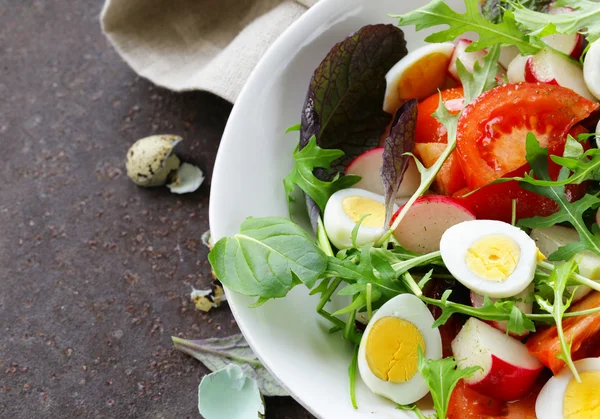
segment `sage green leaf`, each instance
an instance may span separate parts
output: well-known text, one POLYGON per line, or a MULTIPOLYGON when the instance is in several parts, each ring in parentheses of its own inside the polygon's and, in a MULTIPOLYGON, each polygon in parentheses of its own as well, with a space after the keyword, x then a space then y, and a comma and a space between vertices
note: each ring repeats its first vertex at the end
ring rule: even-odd
POLYGON ((230 289, 245 295, 266 298, 275 298, 284 297, 297 283, 303 283, 310 289, 326 270, 327 264, 327 257, 305 230, 288 219, 276 217, 248 218, 242 224, 239 233, 233 236, 220 239, 209 254, 209 260, 218 279, 230 289))
POLYGON ((455 11, 442 0, 434 0, 421 7, 405 14, 392 16, 398 18, 400 26, 414 25, 417 31, 443 25, 448 28, 436 32, 426 37, 424 41, 437 43, 453 41, 468 32, 475 32, 479 34, 479 38, 468 47, 466 51, 473 51, 488 48, 494 45, 513 45, 519 48, 522 54, 535 54, 545 45, 538 38, 532 37, 521 31, 515 21, 511 11, 505 12, 503 21, 499 23, 493 23, 485 19, 479 10, 479 0, 465 0, 466 12, 462 14, 455 11))

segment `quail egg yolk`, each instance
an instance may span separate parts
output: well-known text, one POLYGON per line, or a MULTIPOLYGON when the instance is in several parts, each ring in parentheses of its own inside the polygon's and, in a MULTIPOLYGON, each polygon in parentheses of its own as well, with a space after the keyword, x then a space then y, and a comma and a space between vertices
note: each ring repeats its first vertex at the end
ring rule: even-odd
POLYGON ((361 226, 376 228, 383 227, 385 220, 385 205, 372 199, 359 196, 350 196, 342 199, 342 208, 345 214, 357 224, 364 215, 371 214, 362 221, 361 226))
POLYGON ((468 250, 465 259, 466 264, 470 271, 482 279, 495 282, 503 282, 514 272, 518 264, 520 257, 520 247, 512 238, 498 234, 493 234, 481 238, 474 242, 468 250))
POLYGON ((436 52, 423 57, 406 69, 397 83, 399 96, 403 99, 417 98, 421 99, 429 96, 444 84, 446 77, 446 72, 450 59, 446 54, 436 52))
POLYGON ((598 390, 600 387, 600 371, 588 371, 580 373, 581 382, 580 383, 574 378, 571 379, 564 394, 563 414, 565 419, 592 419, 600 417, 600 393, 598 390))
POLYGON ((395 317, 383 317, 376 321, 369 333, 366 345, 366 359, 370 370, 379 379, 393 383, 402 383, 408 381, 418 372, 418 346, 425 352, 425 344, 423 336, 417 327, 411 322, 395 317))

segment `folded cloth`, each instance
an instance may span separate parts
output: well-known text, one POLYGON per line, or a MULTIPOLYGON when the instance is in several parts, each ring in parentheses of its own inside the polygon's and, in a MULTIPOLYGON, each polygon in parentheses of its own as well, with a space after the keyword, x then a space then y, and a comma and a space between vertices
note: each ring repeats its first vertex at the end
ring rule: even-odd
POLYGON ((113 46, 134 71, 158 85, 175 91, 192 90, 206 90, 234 102, 246 80, 262 55, 275 39, 293 22, 318 0, 106 0, 101 16, 102 29, 113 46))

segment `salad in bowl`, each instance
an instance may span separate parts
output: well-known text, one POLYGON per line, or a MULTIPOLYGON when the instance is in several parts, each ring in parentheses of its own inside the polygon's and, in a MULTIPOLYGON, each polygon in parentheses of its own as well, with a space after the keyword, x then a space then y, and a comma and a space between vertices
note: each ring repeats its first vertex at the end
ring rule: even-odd
POLYGON ((234 235, 219 238, 208 257, 215 273, 230 292, 254 298, 253 308, 289 299, 302 286, 322 323, 321 337, 336 338, 353 352, 348 367, 347 403, 357 409, 359 391, 368 391, 421 418, 600 418, 600 229, 598 225, 600 158, 596 135, 600 128, 600 5, 586 0, 501 2, 465 0, 464 11, 456 11, 443 1, 435 0, 415 10, 394 16, 398 24, 367 24, 333 46, 314 71, 298 123, 282 135, 299 137, 298 145, 289 158, 293 166, 280 185, 291 211, 289 217, 248 217, 234 235), (403 30, 429 30, 425 46, 408 51, 403 30), (294 209, 303 206, 311 224, 305 225, 294 209), (424 407, 428 396, 434 409, 424 407))

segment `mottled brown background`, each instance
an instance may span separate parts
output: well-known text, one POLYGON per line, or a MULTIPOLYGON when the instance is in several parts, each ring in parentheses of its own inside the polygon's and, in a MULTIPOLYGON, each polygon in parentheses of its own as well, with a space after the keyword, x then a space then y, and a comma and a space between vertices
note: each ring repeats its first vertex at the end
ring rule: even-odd
MULTIPOLYGON (((0 195, 0 418, 197 418, 197 384, 207 371, 200 363, 171 349, 170 335, 194 338, 221 336, 236 332, 235 324, 226 306, 207 315, 195 311, 189 299, 190 286, 205 287, 210 283, 209 267, 200 237, 208 227, 207 213, 212 165, 231 105, 220 99, 203 93, 174 94, 156 87, 134 75, 104 40, 97 22, 102 0, 0 0, 0 195), (175 133, 185 137, 179 155, 203 168, 210 176, 199 192, 182 198, 162 190, 140 190, 127 180, 123 166, 126 149, 135 139, 155 133, 175 133)), ((299 419, 312 417, 289 397, 267 400, 268 419, 299 419)))

